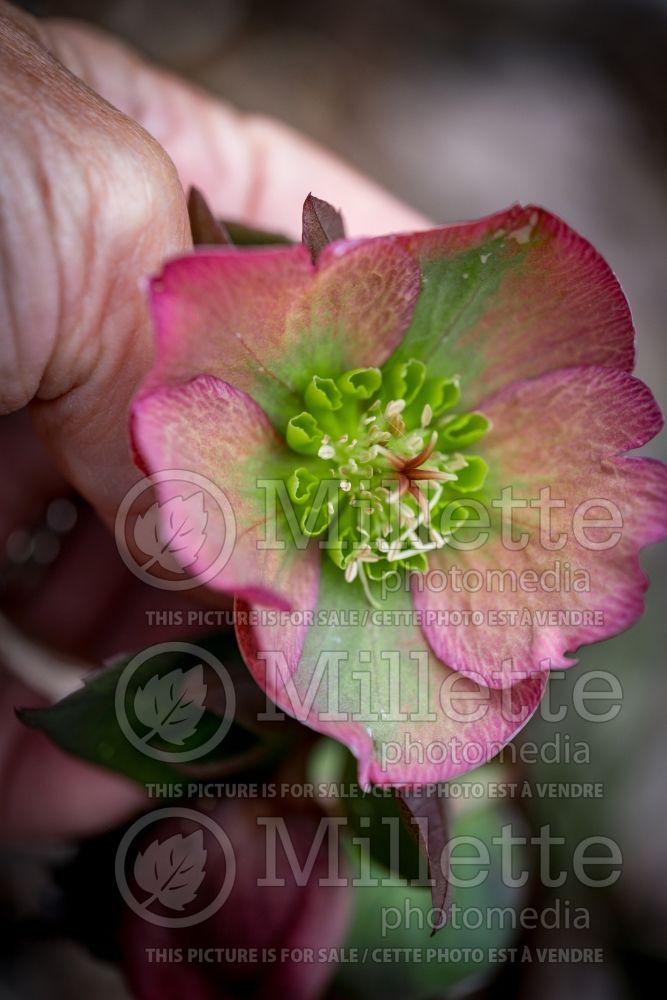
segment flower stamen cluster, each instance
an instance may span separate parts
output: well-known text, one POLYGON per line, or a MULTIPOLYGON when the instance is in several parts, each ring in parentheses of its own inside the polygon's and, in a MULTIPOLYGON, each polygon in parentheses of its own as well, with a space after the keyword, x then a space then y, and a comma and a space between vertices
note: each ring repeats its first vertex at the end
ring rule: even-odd
POLYGON ((348 370, 335 379, 313 375, 302 394, 306 408, 289 420, 285 434, 289 447, 305 459, 287 478, 287 490, 299 513, 299 528, 310 537, 325 536, 322 544, 349 584, 358 579, 373 604, 373 586, 400 571, 426 571, 426 552, 445 546, 448 535, 466 519, 466 507, 455 498, 482 489, 489 468, 481 457, 464 453, 465 449, 483 436, 490 424, 481 413, 451 413, 460 399, 459 378, 427 378, 424 363, 413 359, 385 369, 371 368, 348 370), (438 519, 448 506, 447 517, 438 519))

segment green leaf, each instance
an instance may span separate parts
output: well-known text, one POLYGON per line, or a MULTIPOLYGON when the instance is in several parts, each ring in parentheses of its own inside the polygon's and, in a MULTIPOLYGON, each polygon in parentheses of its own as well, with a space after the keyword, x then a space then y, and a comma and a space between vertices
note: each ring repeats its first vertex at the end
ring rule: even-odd
MULTIPOLYGON (((129 740, 119 722, 116 710, 116 692, 123 673, 134 656, 124 657, 92 675, 80 689, 49 708, 21 710, 17 713, 22 722, 45 733, 62 749, 89 762, 129 777, 141 783, 181 783, 203 765, 219 774, 233 773, 263 755, 265 749, 258 734, 234 718, 222 739, 202 756, 190 757, 191 753, 201 747, 220 730, 222 716, 208 706, 215 698, 213 669, 210 673, 206 706, 196 706, 203 694, 194 656, 180 651, 166 651, 139 664, 129 678, 123 700, 128 723, 138 742, 144 737, 152 750, 184 757, 184 762, 155 759, 129 740), (179 694, 175 681, 194 679, 198 684, 190 690, 190 701, 179 694)), ((231 675, 239 669, 240 659, 233 638, 225 634, 198 640, 196 646, 214 655, 231 675)))
POLYGON ((284 235, 251 227, 239 222, 225 221, 216 218, 201 191, 195 187, 191 187, 188 194, 188 212, 194 246, 209 245, 249 246, 290 244, 293 242, 284 235))
POLYGON ((246 225, 238 221, 221 220, 221 223, 229 234, 232 242, 235 246, 290 245, 294 242, 283 234, 263 230, 246 225))
POLYGON ((134 711, 138 720, 146 726, 148 731, 141 739, 146 740, 156 734, 171 744, 182 746, 186 737, 193 735, 200 723, 205 710, 205 700, 207 688, 203 678, 203 664, 197 664, 185 672, 179 668, 163 675, 153 674, 144 687, 138 687, 134 699, 134 711))
POLYGON ((409 881, 431 882, 432 909, 440 911, 441 916, 432 933, 445 925, 449 900, 447 872, 442 870, 448 859, 449 820, 446 796, 442 795, 440 786, 430 785, 421 787, 385 788, 376 786, 365 792, 356 782, 356 760, 346 751, 346 757, 343 772, 343 785, 350 793, 344 800, 350 832, 368 846, 372 860, 392 874, 409 881))
MULTIPOLYGON (((371 877, 377 877, 379 884, 359 887, 355 895, 355 909, 345 946, 357 949, 364 957, 361 962, 340 964, 334 989, 341 995, 399 997, 403 1000, 422 1000, 426 997, 444 997, 457 984, 479 984, 499 969, 493 953, 516 944, 520 929, 507 917, 527 904, 527 888, 505 885, 502 876, 502 850, 498 842, 504 824, 517 822, 518 816, 509 803, 486 799, 457 813, 452 822, 452 838, 471 838, 489 853, 489 864, 477 867, 469 862, 465 867, 451 864, 459 879, 470 884, 455 886, 452 894, 458 917, 440 931, 435 939, 430 937, 437 919, 428 889, 408 884, 396 876, 387 877, 382 867, 377 864, 371 868, 371 877), (402 960, 384 962, 375 957, 378 949, 401 950, 402 960)), ((516 862, 521 869, 530 867, 526 847, 516 862)), ((491 769, 475 771, 475 777, 480 778, 491 769)), ((461 844, 456 853, 463 858, 465 853, 461 844)))
POLYGON ((375 786, 365 793, 356 781, 357 766, 355 758, 347 753, 343 783, 350 791, 349 797, 345 799, 345 804, 350 832, 367 843, 372 858, 389 872, 408 880, 423 878, 427 869, 420 860, 420 851, 417 841, 405 822, 396 792, 392 789, 375 786))

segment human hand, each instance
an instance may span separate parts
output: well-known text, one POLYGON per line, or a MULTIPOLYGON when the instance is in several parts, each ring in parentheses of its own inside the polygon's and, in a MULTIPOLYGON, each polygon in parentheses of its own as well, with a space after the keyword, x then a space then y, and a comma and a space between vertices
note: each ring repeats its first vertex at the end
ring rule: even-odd
MULTIPOLYGON (((80 24, 33 19, 0 0, 0 97, 4 112, 0 147, 0 254, 4 279, 0 289, 0 413, 5 415, 0 437, 13 471, 0 512, 2 539, 36 517, 50 499, 73 487, 109 525, 121 499, 137 477, 128 443, 127 414, 130 401, 150 363, 153 339, 142 282, 169 256, 189 248, 190 235, 184 191, 192 183, 202 190, 218 214, 296 236, 302 198, 311 189, 342 207, 351 235, 421 227, 425 220, 318 147, 277 122, 239 113, 165 72, 149 66, 117 42, 80 24), (37 441, 20 411, 28 408, 46 448, 37 441)), ((35 703, 29 663, 22 679, 6 682, 1 705, 0 769, 4 772, 1 824, 6 832, 86 832, 114 821, 140 802, 139 792, 127 783, 64 756, 41 736, 22 728, 13 717, 14 706, 35 703)), ((31 631, 61 649, 91 659, 141 641, 141 586, 124 571, 110 541, 88 512, 25 608, 31 631)))

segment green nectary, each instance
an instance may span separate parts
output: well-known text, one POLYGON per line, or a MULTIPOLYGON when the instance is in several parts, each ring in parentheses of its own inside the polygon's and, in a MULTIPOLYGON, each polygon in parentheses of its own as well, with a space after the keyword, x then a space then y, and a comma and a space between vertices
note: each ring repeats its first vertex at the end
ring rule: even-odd
POLYGON ((429 377, 422 361, 413 359, 379 368, 352 369, 334 378, 313 375, 303 393, 304 409, 287 421, 286 442, 300 458, 285 482, 302 533, 321 538, 322 546, 350 583, 358 579, 372 602, 374 586, 392 574, 427 570, 426 554, 445 545, 448 535, 464 522, 468 513, 464 497, 482 488, 489 468, 481 457, 465 452, 489 429, 489 421, 480 412, 452 413, 460 398, 458 378, 429 377))

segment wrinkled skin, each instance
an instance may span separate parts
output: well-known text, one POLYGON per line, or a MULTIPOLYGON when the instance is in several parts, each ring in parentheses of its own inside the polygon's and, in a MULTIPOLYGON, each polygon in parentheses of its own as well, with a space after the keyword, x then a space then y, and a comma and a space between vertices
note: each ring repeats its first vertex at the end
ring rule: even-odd
MULTIPOLYGON (((0 99, 3 109, 3 135, 0 144, 0 258, 5 282, 0 287, 0 440, 13 470, 0 507, 2 542, 18 527, 28 527, 41 517, 49 499, 76 488, 108 525, 121 498, 137 477, 127 442, 127 406, 151 362, 152 338, 142 280, 157 270, 164 258, 188 250, 191 243, 183 188, 195 184, 206 193, 217 213, 293 234, 304 192, 312 187, 343 206, 350 234, 418 228, 426 221, 317 147, 276 122, 240 114, 174 78, 143 63, 125 47, 99 33, 72 23, 36 20, 0 2, 0 99), (43 443, 38 441, 23 410, 28 407, 43 443)), ((138 791, 126 782, 63 755, 42 736, 22 728, 13 716, 15 706, 39 704, 39 697, 21 681, 9 676, 3 683, 0 732, 1 826, 4 835, 86 833, 110 824, 142 804, 138 791)), ((124 571, 111 543, 92 513, 86 513, 67 542, 67 549, 31 595, 24 615, 41 641, 91 659, 154 640, 142 630, 143 609, 161 607, 164 597, 143 588, 124 571)))

